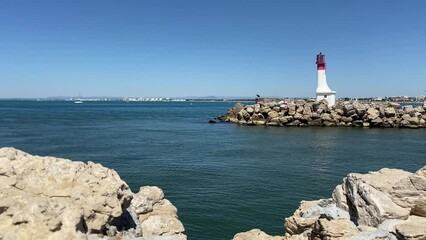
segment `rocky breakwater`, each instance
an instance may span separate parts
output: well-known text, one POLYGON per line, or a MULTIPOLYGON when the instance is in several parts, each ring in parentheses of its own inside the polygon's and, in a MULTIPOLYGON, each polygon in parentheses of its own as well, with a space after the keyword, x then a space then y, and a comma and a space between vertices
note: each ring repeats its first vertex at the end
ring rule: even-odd
POLYGON ((295 211, 293 215, 285 219, 286 236, 270 236, 260 230, 256 229, 235 235, 234 240, 247 240, 251 239, 266 240, 316 240, 323 239, 386 240, 398 240, 402 239, 421 240, 426 239, 426 166, 414 173, 401 170, 384 168, 379 171, 365 174, 350 174, 343 179, 343 183, 336 187, 331 198, 312 201, 302 201, 299 208, 295 211))
POLYGON ((99 164, 91 162, 86 163, 57 158, 33 156, 27 153, 11 148, 0 148, 0 239, 4 240, 11 239, 132 239, 181 240, 186 239, 183 226, 177 216, 177 210, 170 201, 164 198, 163 192, 160 188, 151 186, 141 187, 138 193, 132 193, 129 187, 114 170, 106 168, 99 164))
POLYGON ((217 117, 222 121, 236 123, 244 125, 288 126, 328 126, 365 127, 402 128, 422 128, 426 127, 426 101, 422 106, 414 107, 411 105, 401 106, 400 104, 392 102, 374 102, 364 103, 356 101, 350 102, 348 101, 338 102, 332 107, 327 106, 327 101, 314 101, 296 100, 298 101, 287 103, 280 101, 264 102, 260 101, 253 105, 245 105, 238 103, 223 116, 217 117))

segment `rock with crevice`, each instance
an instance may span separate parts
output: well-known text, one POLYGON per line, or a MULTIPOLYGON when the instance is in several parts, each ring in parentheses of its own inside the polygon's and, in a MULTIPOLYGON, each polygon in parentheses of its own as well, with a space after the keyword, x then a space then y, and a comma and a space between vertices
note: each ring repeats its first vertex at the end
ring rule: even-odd
POLYGON ((86 163, 59 158, 34 156, 13 148, 0 148, 0 239, 89 239, 117 236, 129 239, 147 236, 174 236, 178 239, 186 239, 183 226, 178 219, 176 209, 164 196, 163 192, 157 187, 142 187, 137 194, 132 193, 128 186, 115 171, 92 162, 86 163), (150 214, 148 218, 139 217, 150 214))

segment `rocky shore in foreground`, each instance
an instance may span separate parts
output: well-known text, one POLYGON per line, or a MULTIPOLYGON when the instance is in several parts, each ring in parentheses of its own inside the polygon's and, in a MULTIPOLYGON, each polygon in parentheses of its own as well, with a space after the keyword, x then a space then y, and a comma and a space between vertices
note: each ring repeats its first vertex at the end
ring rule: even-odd
POLYGON ((399 240, 403 239, 418 240, 426 240, 426 166, 413 173, 401 170, 384 168, 379 171, 360 174, 353 173, 344 178, 343 183, 337 186, 333 192, 331 198, 312 201, 302 201, 299 208, 295 211, 293 215, 285 219, 286 236, 270 236, 258 229, 236 234, 233 240, 318 240, 322 239, 357 240, 399 240))
MULTIPOLYGON (((129 187, 115 171, 91 162, 86 163, 59 158, 34 156, 13 148, 0 148, 0 240, 19 239, 83 239, 96 240, 100 239, 115 240, 185 240, 184 227, 178 218, 176 207, 164 197, 164 193, 160 188, 151 186, 141 187, 138 193, 132 193, 129 187)), ((335 189, 330 198, 311 201, 303 201, 293 215, 285 219, 285 236, 271 236, 258 229, 236 234, 233 240, 317 240, 321 239, 388 240, 410 239, 415 240, 426 239, 426 166, 413 173, 396 169, 383 169, 365 174, 349 174, 335 189)))
POLYGON ((138 193, 132 193, 128 185, 120 179, 119 175, 113 170, 92 162, 86 163, 59 158, 34 156, 12 148, 0 148, 0 240, 17 239, 104 239, 175 240, 185 240, 184 228, 177 215, 177 210, 170 201, 165 198, 161 188, 150 186, 141 187, 138 193))
POLYGON ((410 105, 401 106, 400 104, 392 102, 374 102, 364 103, 356 101, 352 102, 346 101, 337 102, 334 106, 329 107, 326 101, 311 101, 299 100, 287 103, 283 101, 267 101, 261 100, 252 105, 245 105, 238 103, 225 114, 215 119, 210 120, 210 122, 220 121, 229 122, 245 125, 287 126, 322 126, 369 127, 392 128, 426 128, 426 101, 422 106, 414 107, 410 105))

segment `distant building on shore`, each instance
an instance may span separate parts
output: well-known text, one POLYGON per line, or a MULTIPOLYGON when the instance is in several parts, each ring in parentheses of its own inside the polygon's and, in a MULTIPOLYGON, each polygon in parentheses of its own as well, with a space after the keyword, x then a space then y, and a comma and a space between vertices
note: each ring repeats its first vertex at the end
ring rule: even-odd
POLYGON ((335 104, 336 100, 336 91, 332 91, 329 87, 326 80, 326 68, 325 55, 320 52, 317 56, 316 58, 317 70, 317 83, 316 96, 316 100, 319 101, 323 99, 327 100, 329 106, 331 106, 335 104))

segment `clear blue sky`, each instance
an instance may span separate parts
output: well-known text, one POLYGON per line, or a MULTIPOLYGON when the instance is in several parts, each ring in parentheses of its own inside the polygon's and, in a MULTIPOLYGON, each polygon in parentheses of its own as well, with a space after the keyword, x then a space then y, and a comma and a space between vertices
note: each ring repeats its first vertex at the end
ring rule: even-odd
POLYGON ((423 96, 426 89, 426 1, 416 0, 313 1, 193 0, 117 1, 101 0, 97 1, 57 0, 0 1, 0 98, 19 97, 74 96, 79 95, 87 96, 253 96, 258 93, 264 96, 284 96, 297 97, 314 96, 316 85, 315 55, 320 51, 326 53, 328 84, 341 97, 412 95, 423 96))

